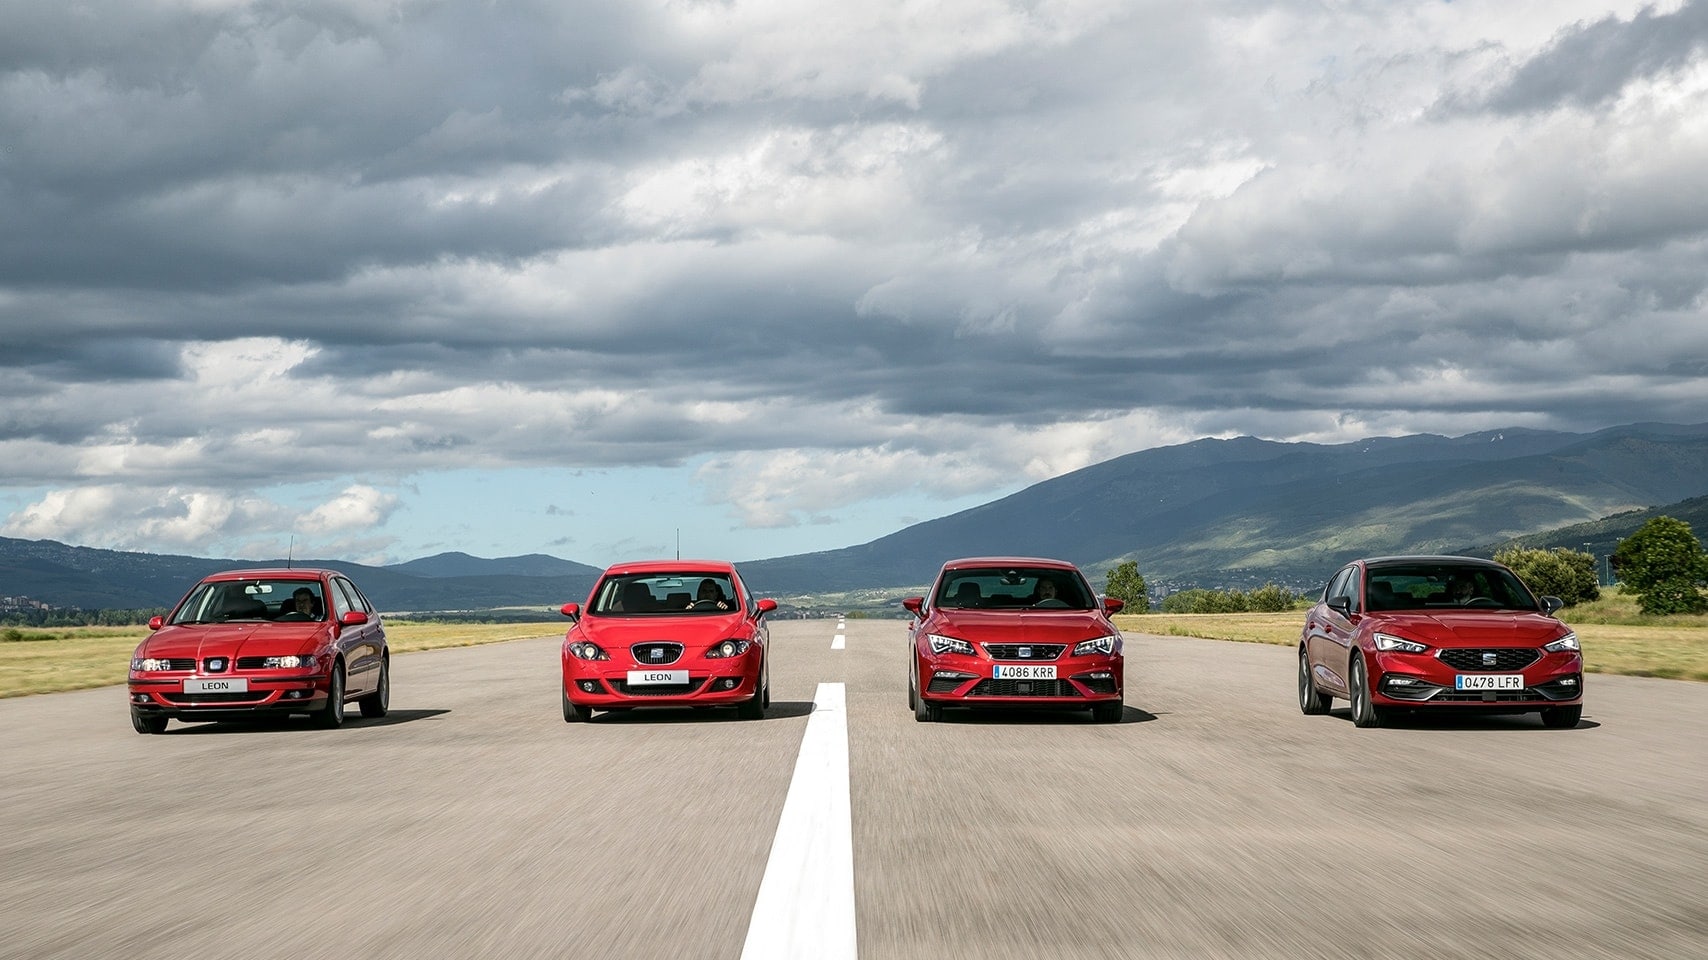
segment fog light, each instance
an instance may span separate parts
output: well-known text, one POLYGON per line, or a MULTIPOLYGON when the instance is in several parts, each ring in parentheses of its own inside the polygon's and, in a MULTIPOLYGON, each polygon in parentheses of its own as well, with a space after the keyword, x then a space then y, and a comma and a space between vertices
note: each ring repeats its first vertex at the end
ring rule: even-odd
POLYGON ((733 690, 737 688, 740 682, 739 678, 726 678, 720 681, 722 689, 727 690, 733 690))
POLYGON ((289 690, 284 695, 286 699, 293 700, 305 699, 309 696, 311 691, 305 690, 289 690))
POLYGON ((582 680, 578 682, 579 687, 583 692, 590 693, 597 693, 599 689, 597 681, 591 680, 582 680))
POLYGON ((1576 686, 1579 681, 1575 678, 1564 678, 1558 682, 1562 686, 1576 686))
POLYGON ((1409 686, 1414 685, 1418 682, 1415 679, 1407 677, 1390 677, 1387 681, 1390 686, 1409 686))
POLYGON ((1088 675, 1091 679, 1098 680, 1104 680, 1113 679, 1113 674, 1109 671, 1094 671, 1088 675))
POLYGON ((150 701, 147 695, 139 693, 139 694, 132 694, 132 701, 139 704, 144 704, 150 701))
POLYGON ((934 671, 933 678, 938 679, 964 680, 973 678, 976 675, 955 671, 934 671))

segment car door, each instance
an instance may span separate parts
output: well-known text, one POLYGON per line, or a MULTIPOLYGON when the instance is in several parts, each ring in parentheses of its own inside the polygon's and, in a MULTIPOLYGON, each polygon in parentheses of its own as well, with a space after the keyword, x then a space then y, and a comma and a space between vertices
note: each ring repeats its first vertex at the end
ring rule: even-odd
POLYGON ((1315 675, 1321 684, 1346 696, 1349 692, 1346 671, 1356 634, 1357 623, 1360 618, 1361 577, 1359 565, 1353 564, 1341 570, 1325 589, 1324 602, 1313 609, 1315 649, 1311 652, 1315 675), (1334 608, 1333 601, 1338 598, 1347 601, 1348 615, 1334 608))
POLYGON ((370 690, 374 682, 373 671, 376 666, 368 652, 367 632, 371 624, 351 625, 342 623, 346 614, 362 609, 354 599, 354 589, 342 577, 334 577, 332 595, 335 619, 338 624, 337 644, 343 654, 346 666, 346 688, 351 693, 370 690))

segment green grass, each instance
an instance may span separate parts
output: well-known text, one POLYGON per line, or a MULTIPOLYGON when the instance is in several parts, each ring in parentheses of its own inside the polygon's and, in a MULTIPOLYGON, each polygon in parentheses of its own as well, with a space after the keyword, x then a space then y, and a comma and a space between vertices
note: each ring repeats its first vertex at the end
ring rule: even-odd
MULTIPOLYGON (((1605 591, 1601 600, 1562 611, 1560 618, 1572 626, 1582 642, 1586 670, 1595 673, 1658 677, 1708 682, 1708 616, 1652 617, 1638 613, 1636 601, 1615 591, 1605 591)), ((1299 640, 1305 615, 1303 610, 1281 613, 1116 615, 1115 620, 1122 631, 1229 641, 1292 646, 1299 640)))
MULTIPOLYGON (((129 627, 87 627, 0 631, 0 698, 98 687, 125 683, 132 651, 148 633, 146 626, 129 627)), ((568 622, 560 619, 552 622, 481 624, 386 622, 387 639, 394 653, 501 642, 516 639, 563 634, 568 622)))

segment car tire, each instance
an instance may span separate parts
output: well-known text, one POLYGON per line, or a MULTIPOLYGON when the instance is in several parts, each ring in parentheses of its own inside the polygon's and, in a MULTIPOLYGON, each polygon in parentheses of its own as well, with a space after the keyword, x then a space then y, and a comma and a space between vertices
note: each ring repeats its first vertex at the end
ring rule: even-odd
POLYGON ((146 716, 132 709, 131 718, 135 731, 140 734, 151 735, 163 734, 166 729, 169 718, 163 716, 146 716))
POLYGON ((1119 700, 1095 703, 1091 709, 1093 720, 1098 723, 1119 723, 1124 717, 1124 702, 1119 700))
POLYGON ((1349 667, 1352 717, 1355 726, 1361 728, 1376 728, 1381 726, 1384 719, 1384 711, 1374 705, 1369 690, 1369 682, 1366 668, 1361 655, 1355 655, 1349 667))
POLYGON ((1306 715, 1323 715, 1328 713, 1332 704, 1332 698, 1322 693, 1316 686, 1309 667, 1308 657, 1302 647, 1299 654, 1298 688, 1300 711, 1306 715))
POLYGON ((942 706, 925 700, 922 696, 916 696, 914 714, 917 722, 939 722, 942 718, 942 706))
POLYGON ((913 664, 910 661, 910 671, 907 690, 907 703, 909 711, 915 711, 918 709, 917 676, 917 672, 913 664))
POLYGON ((372 718, 383 718, 389 711, 389 658, 382 658, 378 684, 375 691, 359 699, 358 703, 363 717, 372 718))
POLYGON ((342 662, 335 662, 332 669, 327 696, 325 704, 315 717, 316 724, 323 729, 336 729, 342 725, 345 713, 344 695, 345 691, 345 672, 342 662))
POLYGON ((560 691, 562 699, 562 712, 564 721, 572 723, 577 722, 587 722, 591 720, 593 711, 591 707, 574 704, 569 698, 566 691, 560 691))
POLYGON ((1551 708, 1546 708, 1541 711, 1541 720, 1545 727, 1556 729, 1571 729, 1577 727, 1582 717, 1582 704, 1577 705, 1551 708))
POLYGON ((763 719, 765 710, 766 694, 765 686, 763 682, 750 699, 737 705, 738 718, 742 720, 758 720, 763 719))

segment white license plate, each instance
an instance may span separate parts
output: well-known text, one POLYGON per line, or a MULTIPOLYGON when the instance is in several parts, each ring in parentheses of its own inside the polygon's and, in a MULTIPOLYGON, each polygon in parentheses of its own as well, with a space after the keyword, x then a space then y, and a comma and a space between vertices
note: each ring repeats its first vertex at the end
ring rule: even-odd
POLYGON ((248 682, 246 678, 192 678, 183 681, 183 692, 187 694, 242 692, 248 692, 248 682))
POLYGON ((627 683, 631 686, 660 685, 685 685, 689 683, 689 670, 672 670, 654 671, 636 670, 627 672, 627 683))
POLYGON ((1525 688, 1524 679, 1521 674, 1480 674, 1468 675, 1460 674, 1455 677, 1455 689, 1463 691, 1520 690, 1525 688))
POLYGON ((1025 665, 997 664, 993 667, 993 679, 1038 680, 1053 680, 1057 677, 1055 665, 1025 665))

